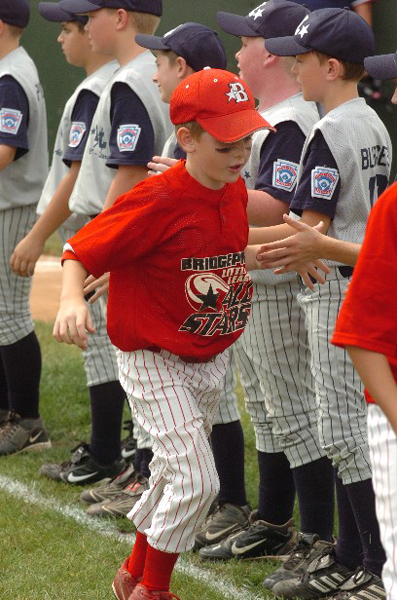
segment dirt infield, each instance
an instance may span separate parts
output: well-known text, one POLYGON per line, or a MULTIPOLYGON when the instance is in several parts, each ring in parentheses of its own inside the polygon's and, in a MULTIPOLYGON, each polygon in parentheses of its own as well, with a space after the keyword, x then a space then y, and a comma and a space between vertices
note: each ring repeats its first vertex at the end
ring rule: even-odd
POLYGON ((59 304, 59 299, 61 287, 61 278, 62 270, 60 262, 60 257, 56 258, 48 256, 41 257, 36 266, 35 273, 33 277, 31 299, 31 307, 32 315, 34 320, 40 320, 49 322, 53 321, 57 312, 59 304))

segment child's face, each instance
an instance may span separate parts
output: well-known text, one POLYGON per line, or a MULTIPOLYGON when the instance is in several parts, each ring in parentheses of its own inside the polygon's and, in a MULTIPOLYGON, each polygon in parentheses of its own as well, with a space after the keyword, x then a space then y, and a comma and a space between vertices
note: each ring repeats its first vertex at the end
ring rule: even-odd
POLYGON ((178 64, 176 61, 172 63, 166 53, 156 52, 156 60, 157 70, 152 78, 153 82, 157 84, 162 102, 169 103, 173 91, 180 82, 180 78, 178 76, 178 64))
POLYGON ((238 74, 243 80, 247 82, 253 93, 257 97, 255 90, 258 86, 258 77, 260 80, 263 67, 263 63, 266 56, 269 54, 266 49, 263 37, 243 37, 241 39, 241 49, 237 52, 235 56, 239 70, 238 74))
POLYGON ((108 11, 105 7, 86 14, 88 17, 88 22, 85 28, 88 34, 88 38, 93 51, 103 55, 114 55, 114 38, 113 34, 115 30, 113 25, 116 18, 117 13, 108 11))
POLYGON ((312 101, 321 102, 323 98, 323 93, 328 67, 327 60, 322 65, 314 52, 310 52, 296 56, 296 60, 292 71, 297 77, 297 81, 301 86, 304 99, 308 101, 312 101))
POLYGON ((67 62, 75 66, 84 66, 84 59, 88 51, 91 51, 86 33, 80 29, 76 22, 62 22, 62 29, 57 39, 58 43, 60 43, 67 62))
POLYGON ((187 165, 189 173, 205 186, 211 189, 221 189, 225 183, 232 183, 238 180, 242 168, 249 158, 252 142, 252 137, 251 135, 237 142, 227 144, 218 141, 207 132, 203 132, 199 139, 194 139, 191 151, 187 150, 187 165))

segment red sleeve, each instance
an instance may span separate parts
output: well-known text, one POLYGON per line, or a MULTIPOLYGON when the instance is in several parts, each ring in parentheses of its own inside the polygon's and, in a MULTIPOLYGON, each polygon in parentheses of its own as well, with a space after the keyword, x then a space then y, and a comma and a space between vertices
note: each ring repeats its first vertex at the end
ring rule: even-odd
POLYGON ((393 184, 378 200, 370 215, 364 241, 345 300, 341 309, 332 340, 335 345, 344 346, 356 346, 392 357, 397 356, 397 328, 396 309, 397 275, 397 184, 393 184))
MULTIPOLYGON (((169 183, 164 174, 143 181, 137 185, 129 192, 118 198, 112 207, 102 213, 85 226, 74 236, 68 240, 77 258, 91 274, 97 277, 108 271, 117 271, 155 248, 164 239, 173 217, 173 212, 170 204, 169 183)), ((178 200, 174 196, 173 203, 178 200)))

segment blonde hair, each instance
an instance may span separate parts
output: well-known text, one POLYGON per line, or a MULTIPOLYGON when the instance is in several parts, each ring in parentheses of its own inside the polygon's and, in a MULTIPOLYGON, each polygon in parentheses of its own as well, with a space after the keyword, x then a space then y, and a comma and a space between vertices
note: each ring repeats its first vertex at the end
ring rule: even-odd
MULTIPOLYGON (((153 35, 157 29, 160 23, 160 17, 152 14, 132 11, 125 11, 128 13, 130 25, 132 25, 136 32, 147 35, 153 35)), ((107 8, 106 10, 111 13, 113 13, 119 9, 115 8, 107 8)))
POLYGON ((175 126, 175 130, 176 132, 183 127, 187 128, 190 132, 192 138, 198 140, 205 131, 205 130, 200 124, 195 121, 192 121, 181 124, 179 124, 175 126))

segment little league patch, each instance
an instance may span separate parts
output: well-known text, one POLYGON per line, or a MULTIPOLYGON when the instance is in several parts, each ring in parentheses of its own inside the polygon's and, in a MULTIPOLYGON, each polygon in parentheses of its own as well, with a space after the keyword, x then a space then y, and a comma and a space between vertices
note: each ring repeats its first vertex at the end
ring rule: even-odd
POLYGON ((317 166, 311 173, 311 192, 313 197, 330 200, 332 197, 339 180, 339 172, 335 169, 317 166))

